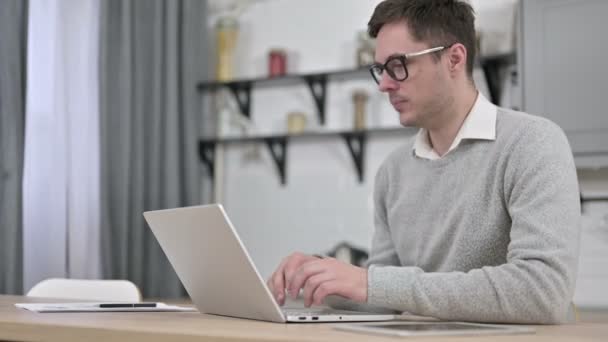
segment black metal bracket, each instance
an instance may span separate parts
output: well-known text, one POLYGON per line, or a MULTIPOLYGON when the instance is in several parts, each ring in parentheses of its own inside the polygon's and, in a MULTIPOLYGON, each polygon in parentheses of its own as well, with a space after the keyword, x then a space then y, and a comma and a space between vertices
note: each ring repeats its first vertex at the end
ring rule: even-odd
POLYGON ((199 141, 199 155, 201 160, 205 165, 208 169, 209 174, 211 179, 215 178, 214 177, 215 150, 216 143, 211 141, 199 141))
POLYGON ((252 86, 251 82, 233 82, 226 85, 230 90, 234 96, 238 104, 240 110, 242 114, 248 118, 251 118, 250 114, 251 112, 251 90, 252 86))
POLYGON ((365 132, 353 132, 349 133, 342 133, 341 135, 344 139, 348 147, 354 162, 360 184, 364 179, 364 161, 366 140, 366 136, 365 132))
POLYGON ((488 64, 490 63, 482 65, 482 68, 486 77, 488 88, 490 95, 490 99, 492 103, 497 104, 499 103, 500 99, 501 88, 498 68, 495 64, 488 64))
POLYGON ((317 108, 319 119, 321 125, 325 124, 325 105, 327 90, 327 75, 316 75, 304 76, 304 80, 305 80, 310 90, 315 102, 317 108))
POLYGON ((499 103, 502 91, 502 87, 500 73, 502 67, 510 65, 514 63, 516 58, 514 54, 504 54, 506 55, 501 55, 482 58, 480 62, 483 71, 486 78, 491 102, 495 104, 499 103))
POLYGON ((272 157, 278 170, 281 182, 281 186, 286 184, 286 171, 287 143, 287 137, 274 137, 272 138, 265 138, 264 141, 268 147, 272 157))

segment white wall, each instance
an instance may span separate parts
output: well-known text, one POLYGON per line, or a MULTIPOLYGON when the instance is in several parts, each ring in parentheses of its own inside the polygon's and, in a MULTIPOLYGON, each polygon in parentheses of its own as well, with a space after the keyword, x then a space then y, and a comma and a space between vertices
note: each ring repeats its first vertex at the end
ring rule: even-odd
POLYGON ((471 0, 469 1, 477 13, 476 26, 481 35, 481 45, 480 49, 482 54, 489 55, 512 52, 515 48, 514 39, 514 35, 516 28, 516 17, 517 5, 518 0, 471 0))

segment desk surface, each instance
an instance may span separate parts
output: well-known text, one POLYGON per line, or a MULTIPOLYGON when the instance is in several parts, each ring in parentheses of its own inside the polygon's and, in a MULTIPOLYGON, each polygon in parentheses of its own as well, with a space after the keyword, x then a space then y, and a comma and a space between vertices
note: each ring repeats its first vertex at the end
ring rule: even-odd
MULTIPOLYGON (((65 313, 46 314, 35 313, 15 308, 14 304, 20 302, 42 302, 43 300, 17 296, 0 296, 0 341, 113 341, 120 340, 153 342, 158 341, 351 341, 370 341, 370 335, 336 331, 328 323, 308 324, 286 324, 262 322, 200 314, 196 312, 182 313, 159 312, 155 313, 65 313)), ((593 322, 582 322, 575 325, 551 326, 536 326, 536 335, 517 335, 466 337, 423 338, 427 342, 442 341, 456 342, 476 340, 483 341, 583 341, 606 341, 608 337, 608 313, 594 314, 593 322)), ((396 341, 396 338, 373 336, 374 341, 396 341)))

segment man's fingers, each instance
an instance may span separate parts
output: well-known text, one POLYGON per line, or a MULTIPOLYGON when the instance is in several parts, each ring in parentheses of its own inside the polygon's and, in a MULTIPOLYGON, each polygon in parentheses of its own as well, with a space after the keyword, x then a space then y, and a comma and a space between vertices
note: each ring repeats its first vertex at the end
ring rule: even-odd
POLYGON ((308 255, 297 252, 289 256, 284 268, 285 288, 289 288, 291 280, 300 267, 308 262, 313 261, 319 260, 318 258, 308 255))
POLYGON ((285 284, 285 288, 289 289, 290 285, 290 282, 292 278, 297 270, 301 265, 304 262, 302 257, 297 254, 293 254, 290 258, 289 262, 286 263, 284 270, 285 284))
POLYGON ((267 284, 273 296, 277 301, 279 305, 283 305, 284 301, 284 287, 282 287, 282 281, 279 279, 282 278, 281 273, 277 271, 277 272, 274 273, 268 281, 267 284))
MULTIPOLYGON (((340 282, 336 280, 331 280, 323 282, 318 286, 317 286, 313 293, 313 298, 312 303, 315 305, 319 305, 323 304, 324 299, 329 295, 338 294, 336 295, 341 295, 341 290, 340 282)), ((342 284, 343 286, 347 284, 342 284)))
MULTIPOLYGON (((284 305, 286 296, 285 291, 287 290, 289 294, 289 289, 291 280, 301 266, 309 262, 319 260, 318 258, 297 252, 283 259, 275 271, 267 282, 268 287, 275 298, 280 305, 284 305)), ((295 299, 299 291, 299 287, 292 291, 295 299)))
POLYGON ((284 269, 285 265, 289 260, 286 258, 282 260, 282 261, 275 272, 272 275, 268 282, 269 287, 271 292, 279 304, 279 305, 283 305, 285 300, 285 282, 284 269))
POLYGON ((304 264, 299 268, 297 270, 291 279, 288 279, 289 284, 287 288, 289 293, 293 299, 297 298, 300 290, 308 280, 312 276, 324 272, 325 270, 322 263, 316 260, 304 264))
POLYGON ((317 287, 324 282, 331 280, 334 280, 330 273, 324 272, 325 273, 320 273, 310 277, 306 282, 304 286, 303 296, 304 298, 304 303, 306 307, 310 307, 313 302, 313 294, 317 287))

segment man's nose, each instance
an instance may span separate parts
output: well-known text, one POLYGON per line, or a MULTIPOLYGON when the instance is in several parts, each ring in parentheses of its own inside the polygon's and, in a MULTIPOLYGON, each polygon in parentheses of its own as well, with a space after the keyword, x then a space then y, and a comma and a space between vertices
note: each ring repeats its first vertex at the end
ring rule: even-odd
POLYGON ((389 91, 398 89, 399 84, 389 76, 387 72, 383 72, 380 79, 379 86, 379 90, 382 92, 389 92, 389 91))

